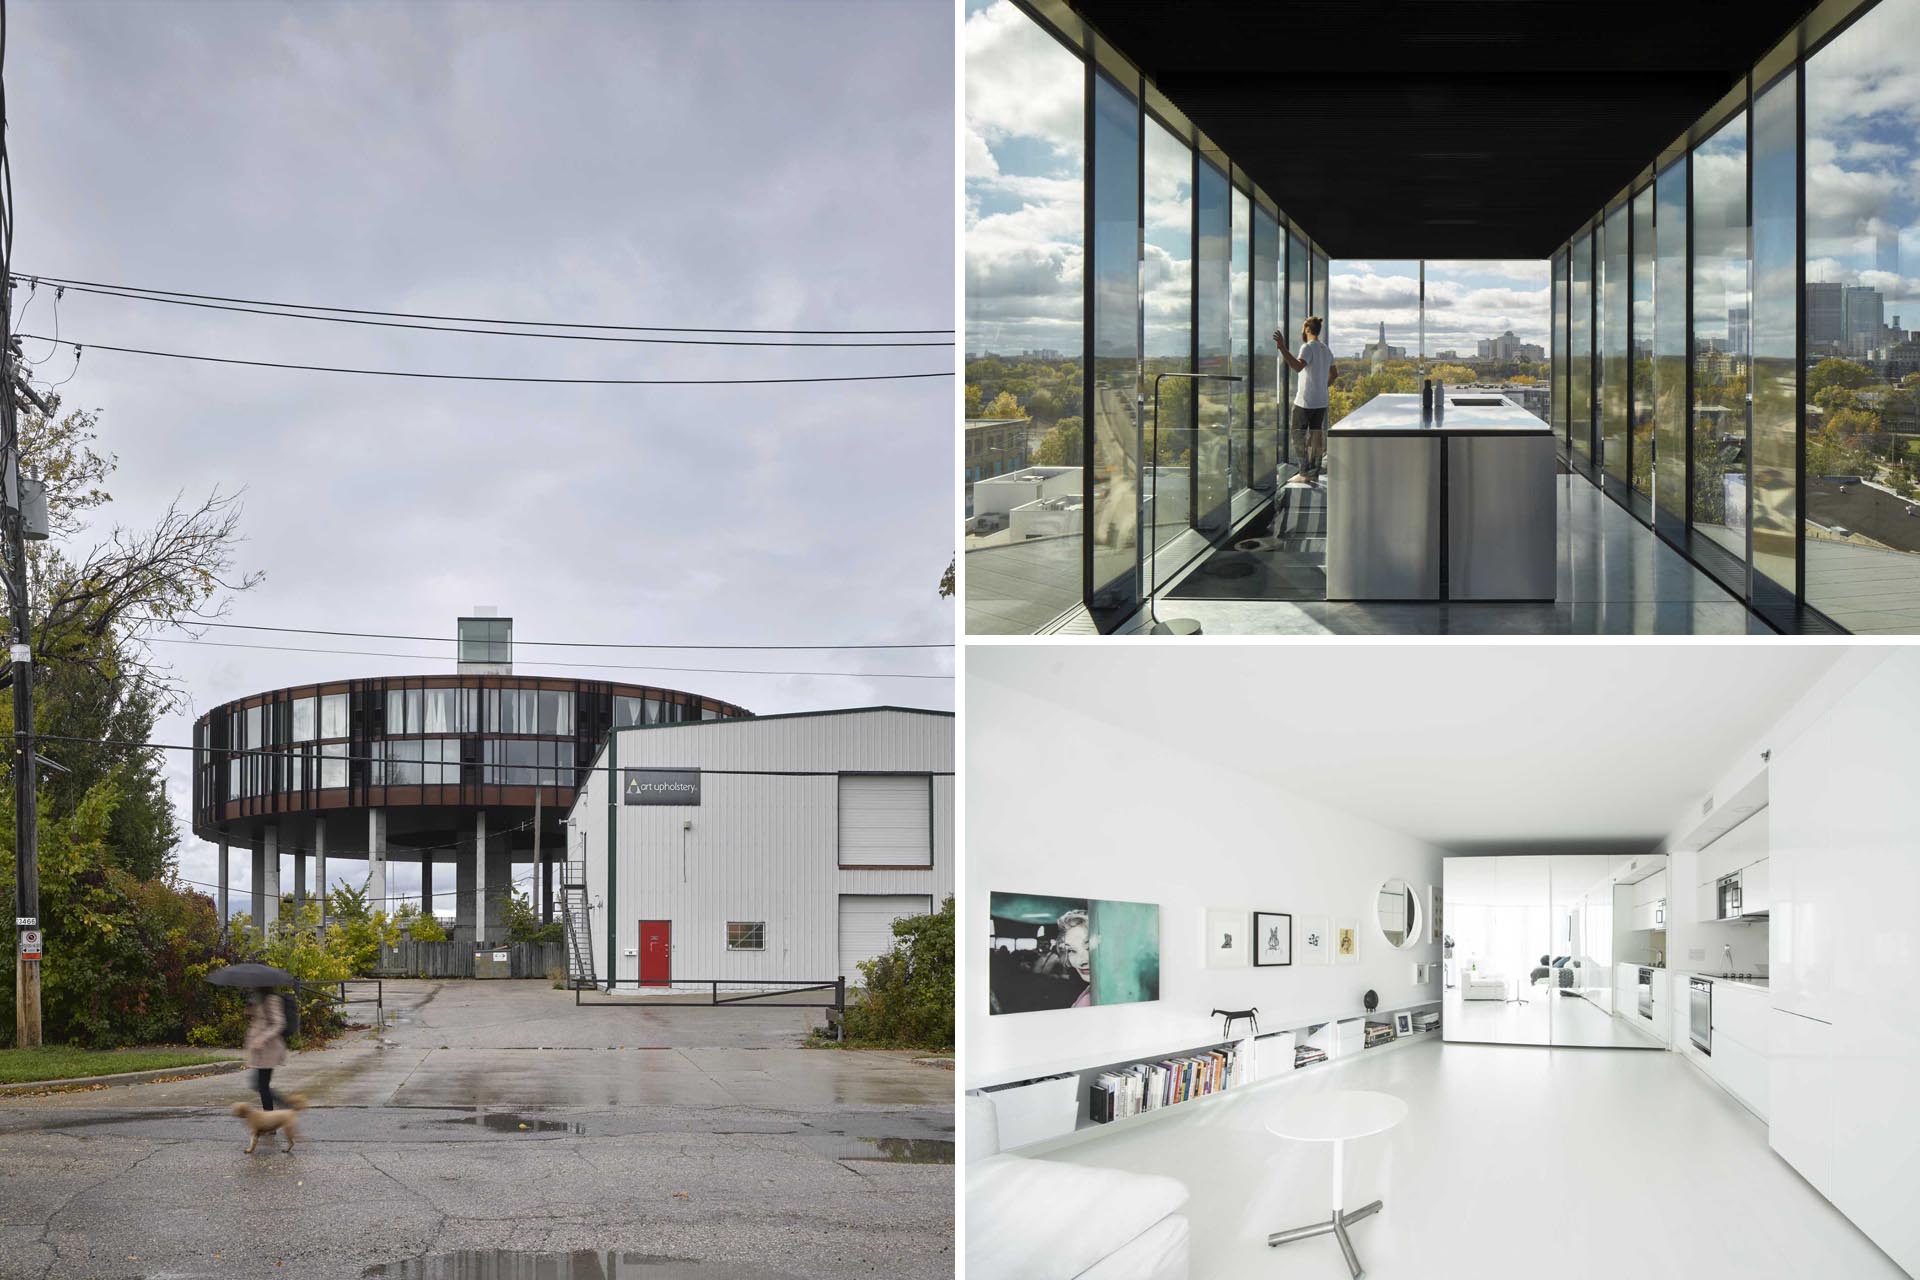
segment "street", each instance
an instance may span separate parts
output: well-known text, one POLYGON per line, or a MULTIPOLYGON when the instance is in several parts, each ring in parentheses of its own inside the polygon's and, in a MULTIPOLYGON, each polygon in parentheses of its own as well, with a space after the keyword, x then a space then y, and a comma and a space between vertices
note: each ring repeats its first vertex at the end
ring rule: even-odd
POLYGON ((815 1276, 944 1276, 953 1273, 953 1074, 900 1054, 799 1048, 818 1011, 764 1008, 583 1008, 545 982, 389 981, 386 1033, 351 1033, 333 1048, 294 1055, 274 1076, 275 1090, 308 1095, 297 1149, 244 1153, 246 1129, 226 1108, 250 1096, 250 1076, 235 1074, 6 1100, 0 1110, 0 1277, 361 1276, 376 1266, 396 1275, 815 1276))

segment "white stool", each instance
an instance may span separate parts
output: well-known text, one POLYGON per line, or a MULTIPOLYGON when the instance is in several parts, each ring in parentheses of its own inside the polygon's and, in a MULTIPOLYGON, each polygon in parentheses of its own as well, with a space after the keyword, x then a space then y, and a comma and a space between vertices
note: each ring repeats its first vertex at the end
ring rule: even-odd
POLYGON ((1404 1101, 1391 1095, 1366 1091, 1335 1091, 1304 1096, 1279 1106, 1269 1115, 1265 1127, 1277 1136, 1302 1141, 1333 1143, 1333 1176, 1330 1220, 1274 1233, 1267 1238, 1270 1246, 1330 1233, 1336 1235, 1354 1280, 1364 1274, 1346 1227, 1383 1209, 1383 1201, 1376 1200, 1350 1213, 1343 1212, 1343 1159, 1345 1141, 1384 1132, 1404 1118, 1408 1109, 1404 1101))

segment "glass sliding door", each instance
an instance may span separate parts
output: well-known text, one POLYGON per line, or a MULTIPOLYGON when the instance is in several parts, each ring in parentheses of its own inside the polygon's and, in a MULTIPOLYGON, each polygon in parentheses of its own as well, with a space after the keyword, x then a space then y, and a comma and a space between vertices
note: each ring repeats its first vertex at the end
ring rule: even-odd
POLYGON ((1743 112, 1694 150, 1692 224, 1694 246, 1692 355, 1693 389, 1691 444, 1693 464, 1692 526, 1694 555, 1704 568, 1743 599, 1746 595, 1746 536, 1748 501, 1748 395, 1750 315, 1748 286, 1747 123, 1743 112))
POLYGON ((1278 220, 1263 207, 1256 205, 1253 210, 1251 363, 1253 380, 1251 448, 1248 483, 1255 489, 1270 491, 1275 487, 1279 456, 1279 430, 1277 370, 1280 363, 1270 335, 1280 324, 1279 309, 1280 273, 1278 220))
POLYGON ((1653 345, 1655 324, 1655 193, 1651 185, 1632 197, 1631 329, 1629 363, 1628 412, 1631 453, 1629 468, 1631 510, 1640 521, 1652 523, 1656 473, 1655 468, 1653 345))
POLYGON ((1752 110, 1752 232, 1753 255, 1751 313, 1752 408, 1751 533, 1753 607, 1779 620, 1790 616, 1798 604, 1798 524, 1799 414, 1801 375, 1798 341, 1799 258, 1799 204, 1798 74, 1791 72, 1754 98, 1752 110))
POLYGON ((1629 243, 1630 208, 1625 202, 1606 215, 1603 231, 1604 252, 1600 261, 1600 316, 1599 335, 1601 403, 1601 437, 1600 458, 1605 490, 1623 502, 1627 501, 1630 454, 1628 443, 1629 279, 1630 262, 1629 243))
POLYGON ((1592 314, 1593 237, 1584 233, 1573 241, 1571 252, 1569 347, 1569 430, 1570 452, 1576 468, 1591 474, 1593 409, 1592 314))
MULTIPOLYGON (((1199 160, 1196 187, 1196 370, 1203 373, 1230 374, 1232 351, 1231 189, 1226 173, 1204 158, 1199 160)), ((1216 537, 1227 532, 1231 491, 1229 482, 1235 389, 1232 383, 1206 379, 1196 384, 1196 424, 1194 527, 1216 537)))
POLYGON ((1920 112, 1915 111, 1913 89, 1920 81, 1920 0, 1883 0, 1805 63, 1806 178, 1805 485, 1803 508, 1806 602, 1854 632, 1920 632, 1920 516, 1909 514, 1920 508, 1920 112))
POLYGON ((1084 400, 1091 434, 1083 446, 1091 481, 1087 517, 1091 535, 1089 603, 1094 609, 1130 612, 1140 599, 1138 520, 1141 497, 1138 405, 1141 327, 1140 270, 1140 112, 1134 95, 1099 71, 1093 73, 1092 227, 1094 240, 1090 257, 1091 349, 1084 400))
POLYGON ((1229 456, 1229 488, 1231 496, 1249 487, 1252 461, 1251 299, 1251 197, 1236 187, 1232 190, 1230 202, 1231 216, 1230 290, 1231 305, 1230 371, 1243 380, 1232 386, 1232 429, 1229 456))
POLYGON ((1193 384, 1186 378, 1166 378, 1159 385, 1157 446, 1151 445, 1155 411, 1154 377, 1165 372, 1186 372, 1193 368, 1193 154, 1190 147, 1149 115, 1144 138, 1145 221, 1143 258, 1140 266, 1144 302, 1144 425, 1151 447, 1158 447, 1143 496, 1154 551, 1189 527, 1193 454, 1193 384))
POLYGON ((1676 544, 1684 541, 1688 516, 1687 464, 1688 328, 1688 241, 1687 162, 1682 158, 1657 175, 1655 186, 1655 379, 1653 393, 1655 452, 1655 529, 1676 544))

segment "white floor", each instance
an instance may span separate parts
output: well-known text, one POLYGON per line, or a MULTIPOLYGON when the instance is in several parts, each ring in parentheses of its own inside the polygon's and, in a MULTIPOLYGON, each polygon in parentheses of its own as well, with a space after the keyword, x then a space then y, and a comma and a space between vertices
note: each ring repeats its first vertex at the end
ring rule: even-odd
POLYGON ((1542 985, 1519 990, 1522 1001, 1464 1000, 1458 988, 1445 992, 1442 1026, 1447 1040, 1489 1043, 1661 1049, 1661 1043, 1626 1019, 1616 1018, 1587 999, 1560 994, 1542 985))
POLYGON ((1384 1198, 1385 1210, 1351 1229, 1362 1263, 1373 1280, 1622 1279, 1741 1277, 1900 1277, 1903 1273, 1767 1147, 1766 1126, 1681 1058, 1671 1053, 1429 1043, 1311 1070, 1301 1076, 1125 1126, 1044 1158, 1172 1175, 1189 1185, 1194 1279, 1346 1280, 1346 1267, 1331 1236, 1266 1247, 1267 1233, 1321 1219, 1329 1209, 1331 1156, 1327 1146, 1283 1142, 1264 1132, 1262 1112, 1304 1090, 1372 1088, 1406 1100, 1409 1117, 1390 1133, 1347 1145, 1346 1206, 1384 1198))

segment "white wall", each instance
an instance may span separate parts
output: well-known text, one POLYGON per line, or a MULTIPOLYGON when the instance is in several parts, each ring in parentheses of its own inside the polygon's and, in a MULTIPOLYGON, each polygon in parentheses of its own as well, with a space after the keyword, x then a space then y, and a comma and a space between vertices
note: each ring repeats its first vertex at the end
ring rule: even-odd
MULTIPOLYGON (((1357 1016, 1365 990, 1377 990, 1383 1009, 1440 997, 1439 972, 1423 991, 1412 982, 1412 964, 1440 958, 1437 943, 1396 951, 1385 942, 1373 912, 1380 883, 1397 875, 1423 888, 1440 880, 1441 852, 1431 846, 1226 769, 1199 764, 1162 739, 1139 735, 995 683, 975 672, 967 687, 967 871, 958 941, 964 957, 965 1086, 975 1086, 1212 1042, 1221 1032, 1210 1008, 1258 1006, 1263 1029, 1276 1030, 1335 1014, 1357 1016), (987 897, 993 891, 1097 897, 1156 903, 1161 907, 1161 995, 1157 1002, 999 1015, 988 1014, 987 897), (1207 908, 1286 911, 1294 914, 1296 963, 1290 967, 1207 970, 1201 963, 1204 913, 1207 908), (1361 962, 1308 967, 1298 961, 1302 917, 1315 914, 1359 921, 1361 962)), ((1305 726, 1288 749, 1311 750, 1311 726, 1305 726)))

